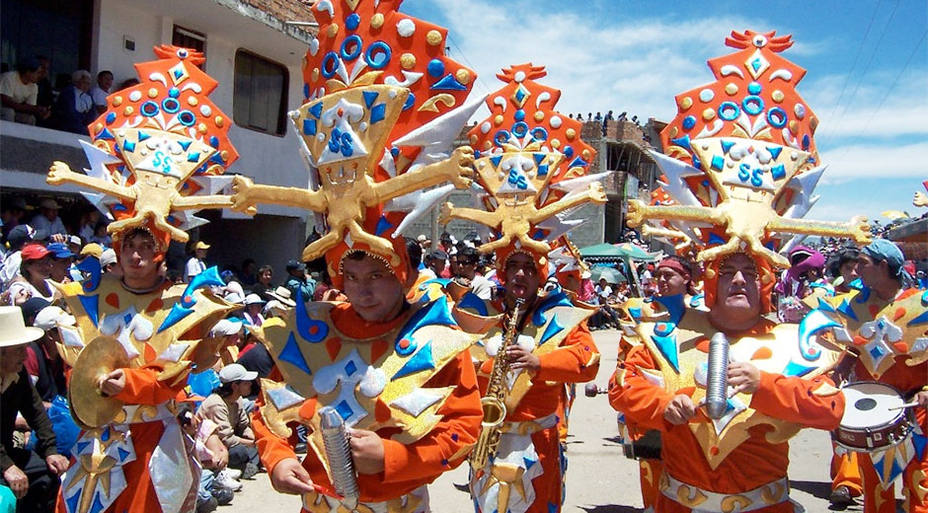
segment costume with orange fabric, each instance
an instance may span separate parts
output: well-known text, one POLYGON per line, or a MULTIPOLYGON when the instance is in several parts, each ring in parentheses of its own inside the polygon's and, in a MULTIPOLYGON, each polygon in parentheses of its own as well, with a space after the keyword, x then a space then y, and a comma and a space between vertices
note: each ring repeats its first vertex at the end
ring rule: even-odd
MULTIPOLYGON (((847 348, 857 357, 849 381, 876 381, 894 387, 906 400, 925 389, 928 373, 928 294, 918 289, 900 290, 892 300, 883 300, 864 284, 860 289, 841 295, 817 299, 817 309, 811 311, 803 322, 819 319, 828 323, 829 331, 825 335, 830 342, 847 348)), ((928 513, 928 417, 924 408, 915 407, 913 411, 913 429, 903 441, 873 452, 856 452, 859 462, 866 513, 884 513, 896 511, 894 481, 901 476, 906 512, 928 513)))
MULTIPOLYGON (((592 201, 603 204, 605 197, 598 176, 587 176, 587 169, 596 152, 580 139, 580 122, 561 117, 554 109, 561 92, 534 81, 545 75, 544 68, 526 64, 510 67, 497 76, 507 84, 486 102, 492 115, 470 131, 470 141, 478 150, 476 164, 479 182, 485 191, 484 210, 455 207, 447 202, 442 209, 443 223, 452 218, 471 219, 496 231, 495 239, 477 248, 480 253, 495 252, 498 277, 505 283, 507 262, 514 254, 528 254, 539 277, 547 276, 550 243, 579 223, 562 217, 567 209, 592 201)), ((515 369, 504 380, 506 413, 500 428, 499 444, 484 468, 474 468, 470 485, 477 511, 545 512, 560 511, 566 460, 560 441, 559 427, 567 428, 563 418, 569 408, 565 384, 589 381, 597 374, 599 355, 585 322, 593 311, 575 307, 564 291, 557 287, 526 306, 525 316, 513 343, 532 351, 541 364, 537 374, 515 369)), ((482 393, 486 393, 506 322, 501 319, 484 336, 473 356, 483 362, 477 371, 482 393)), ((482 316, 504 309, 502 304, 491 305, 466 295, 458 301, 457 307, 482 316)))
MULTIPOLYGON (((216 321, 234 308, 208 291, 210 287, 224 284, 213 267, 184 286, 157 280, 149 290, 132 290, 111 274, 102 275, 98 262, 88 270, 88 279, 58 286, 77 322, 75 327, 60 326, 59 354, 70 365, 69 402, 76 421, 85 429, 75 447, 75 461, 64 476, 58 504, 59 513, 116 512, 188 512, 195 507, 200 468, 187 447, 187 441, 178 424, 173 399, 185 385, 187 375, 196 364, 203 365, 197 345, 216 321), (102 397, 98 390, 98 377, 118 368, 125 372, 125 388, 113 397, 102 397)), ((184 212, 232 204, 227 196, 211 195, 222 182, 221 173, 237 156, 226 135, 229 124, 207 96, 218 84, 196 66, 204 61, 201 54, 181 48, 163 46, 154 48, 159 60, 135 65, 143 82, 108 96, 108 109, 90 128, 93 145, 81 142, 91 166, 86 175, 75 173, 57 161, 49 171, 48 183, 71 182, 97 192, 84 193, 105 214, 116 220, 108 225, 118 252, 124 236, 141 230, 151 235, 156 244, 153 262, 161 262, 170 240, 187 241, 185 229, 204 222, 184 212)))
MULTIPOLYGON (((479 102, 464 103, 476 79, 473 71, 444 56, 446 29, 398 12, 399 1, 365 1, 355 2, 317 2, 311 9, 321 30, 307 53, 305 63, 306 103, 291 114, 316 188, 305 190, 257 185, 240 178, 235 182, 235 208, 247 211, 259 203, 285 204, 323 214, 329 231, 304 249, 304 260, 324 256, 335 287, 342 286, 344 261, 360 252, 384 264, 405 287, 411 271, 403 236, 414 221, 456 187, 470 186, 472 154, 468 147, 450 151, 452 143, 479 102)), ((302 462, 317 490, 303 496, 303 511, 331 511, 344 506, 334 488, 322 436, 320 409, 332 406, 351 428, 376 432, 384 446, 384 471, 358 476, 360 510, 416 512, 429 511, 427 484, 461 463, 476 438, 480 417, 479 396, 468 350, 476 338, 456 327, 447 298, 441 294, 406 305, 397 318, 380 322, 366 322, 349 303, 306 302, 306 298, 297 298, 296 305, 284 318, 266 320, 257 334, 266 342, 284 384, 267 382, 253 420, 260 457, 271 475, 282 460, 297 458, 288 440, 294 423, 310 426, 307 455, 302 462)))
MULTIPOLYGON (((761 372, 757 391, 732 395, 721 418, 711 420, 700 408, 690 421, 676 426, 664 419, 664 411, 676 395, 688 395, 696 405, 706 397, 708 338, 719 329, 709 323, 709 314, 668 298, 656 298, 660 304, 634 324, 624 326, 623 341, 631 347, 610 383, 610 403, 638 428, 662 431, 664 473, 657 484, 660 491, 653 505, 655 512, 730 511, 792 512, 787 483, 788 440, 804 426, 831 429, 837 426, 844 409, 844 398, 825 375, 840 355, 811 338, 825 326, 776 325, 758 315, 756 324, 744 332, 728 333, 731 362, 749 362, 761 372)), ((788 261, 776 252, 796 234, 821 234, 867 240, 866 225, 857 219, 845 224, 800 220, 814 201, 812 191, 822 172, 812 137, 817 120, 794 89, 805 71, 777 54, 792 45, 789 37, 748 32, 734 33, 725 41, 740 51, 708 61, 718 81, 677 96, 678 114, 660 135, 668 156, 652 153, 663 171, 662 186, 669 198, 652 206, 630 201, 629 224, 667 220, 666 226, 683 234, 699 249, 696 260, 706 262, 705 280, 706 306, 715 306, 720 270, 729 256, 744 253, 755 263, 761 314, 773 311, 769 295, 775 280, 774 268, 788 266, 788 261)))

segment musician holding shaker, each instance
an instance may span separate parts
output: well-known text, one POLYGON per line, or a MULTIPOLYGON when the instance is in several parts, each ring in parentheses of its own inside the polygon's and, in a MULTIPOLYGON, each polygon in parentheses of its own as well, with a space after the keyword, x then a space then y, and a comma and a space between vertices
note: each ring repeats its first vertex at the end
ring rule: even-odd
MULTIPOLYGON (((402 232, 429 208, 423 190, 436 185, 470 186, 473 158, 471 148, 449 149, 465 118, 450 121, 445 110, 423 108, 436 77, 425 74, 429 60, 473 77, 473 72, 443 55, 443 46, 429 45, 425 34, 442 37, 444 29, 402 14, 403 21, 418 29, 405 37, 379 28, 401 17, 394 6, 366 1, 358 3, 336 2, 312 11, 322 31, 330 34, 305 59, 308 102, 293 114, 310 161, 318 168, 321 185, 317 191, 252 184, 242 179, 235 186, 237 204, 245 210, 259 203, 283 204, 305 208, 325 217, 329 231, 303 249, 303 261, 323 257, 334 287, 344 292, 349 302, 314 302, 300 297, 285 317, 266 320, 255 333, 266 343, 276 366, 270 374, 283 382, 262 381, 262 392, 252 417, 258 451, 276 491, 302 495, 302 511, 396 511, 422 513, 430 511, 427 484, 462 463, 477 437, 481 414, 475 371, 469 351, 477 338, 458 329, 445 295, 409 303, 405 298, 416 277, 402 232), (334 56, 340 69, 363 64, 362 38, 387 55, 393 48, 395 64, 401 47, 410 70, 424 79, 399 85, 388 72, 366 68, 364 73, 342 77, 341 86, 311 70, 325 68, 334 56), (294 452, 296 425, 307 426, 307 453, 302 462, 294 452), (398 142, 419 128, 429 133, 427 149, 418 139, 398 142), (338 48, 357 48, 351 55, 338 48)), ((463 104, 473 81, 447 94, 457 104, 463 104)))
POLYGON ((857 268, 863 284, 863 288, 827 300, 828 305, 810 313, 809 318, 824 313, 839 324, 830 333, 831 341, 848 347, 852 357, 856 357, 844 392, 847 397, 847 412, 833 438, 839 446, 857 454, 862 478, 865 513, 892 513, 896 511, 894 481, 901 476, 906 513, 928 513, 928 452, 926 448, 928 393, 928 341, 925 337, 928 324, 928 310, 923 290, 903 288, 904 257, 897 245, 887 239, 876 239, 860 251, 857 268))
POLYGON ((823 346, 796 325, 777 324, 764 316, 772 312, 771 297, 776 268, 789 266, 789 261, 774 251, 792 233, 832 233, 836 236, 865 238, 861 226, 779 218, 789 205, 774 205, 771 200, 793 175, 814 167, 812 132, 797 122, 795 128, 808 142, 809 153, 791 150, 787 130, 765 133, 756 140, 740 127, 729 109, 732 95, 748 93, 743 112, 754 112, 760 104, 773 105, 786 96, 791 105, 800 100, 793 83, 780 85, 772 92, 766 68, 736 79, 748 57, 776 60, 779 66, 796 66, 776 54, 791 46, 790 36, 734 31, 725 42, 740 51, 709 61, 712 69, 738 68, 724 79, 677 96, 678 115, 661 134, 663 146, 673 157, 652 153, 664 174, 672 204, 646 205, 634 199, 629 205, 629 225, 664 219, 684 229, 691 223, 705 223, 690 241, 698 251, 697 260, 705 263, 705 302, 708 312, 667 303, 665 317, 638 323, 627 336, 638 339, 616 371, 609 389, 610 403, 640 428, 661 430, 664 469, 654 510, 659 513, 731 512, 793 513, 787 478, 789 439, 804 427, 834 430, 844 411, 844 398, 825 374, 837 361, 839 352, 823 346))

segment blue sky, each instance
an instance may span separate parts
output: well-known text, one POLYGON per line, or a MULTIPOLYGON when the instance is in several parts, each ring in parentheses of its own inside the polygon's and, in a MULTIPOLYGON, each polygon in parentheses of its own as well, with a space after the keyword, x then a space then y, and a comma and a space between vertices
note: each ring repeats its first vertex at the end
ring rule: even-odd
POLYGON ((782 55, 808 70, 797 90, 821 119, 816 138, 822 161, 829 165, 816 191, 822 198, 805 217, 824 220, 846 220, 859 213, 886 222, 879 214, 885 210, 904 210, 917 217, 924 211, 912 205, 912 196, 928 177, 928 40, 928 4, 923 0, 764 2, 717 1, 661 2, 598 0, 590 1, 510 0, 407 0, 400 10, 449 28, 450 55, 477 70, 479 77, 474 91, 487 94, 502 85, 494 75, 503 66, 529 61, 548 68, 546 83, 563 91, 558 108, 563 112, 626 111, 631 115, 669 120, 675 114, 674 95, 713 80, 705 60, 733 51, 724 45, 724 37, 732 30, 776 31, 780 34, 792 34, 795 44, 782 55))

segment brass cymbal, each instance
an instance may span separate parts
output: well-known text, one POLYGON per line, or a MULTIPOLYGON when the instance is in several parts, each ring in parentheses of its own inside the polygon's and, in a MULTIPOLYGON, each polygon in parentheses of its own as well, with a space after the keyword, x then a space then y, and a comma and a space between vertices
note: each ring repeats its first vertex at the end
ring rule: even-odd
POLYGON ((99 427, 113 421, 123 406, 122 402, 110 397, 104 397, 98 387, 99 380, 113 370, 129 366, 129 359, 122 345, 112 336, 101 335, 94 339, 82 349, 72 370, 69 393, 71 407, 79 422, 90 427, 99 427))

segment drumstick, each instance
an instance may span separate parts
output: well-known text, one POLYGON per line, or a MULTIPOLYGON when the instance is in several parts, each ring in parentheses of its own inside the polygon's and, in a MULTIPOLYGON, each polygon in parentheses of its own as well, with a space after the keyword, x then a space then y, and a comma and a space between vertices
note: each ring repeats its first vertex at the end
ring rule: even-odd
POLYGON ((904 409, 919 406, 919 404, 916 400, 916 402, 912 402, 900 405, 901 406, 892 407, 886 409, 890 411, 904 409))

